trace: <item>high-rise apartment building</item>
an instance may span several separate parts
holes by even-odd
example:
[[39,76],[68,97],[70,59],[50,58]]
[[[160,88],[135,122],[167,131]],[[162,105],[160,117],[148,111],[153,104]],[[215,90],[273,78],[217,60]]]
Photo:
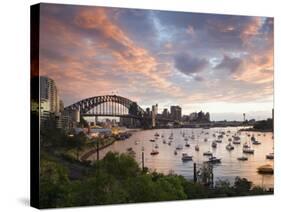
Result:
[[51,113],[58,113],[60,109],[59,106],[60,106],[60,102],[58,94],[58,90],[54,81],[55,80],[49,79],[51,78],[41,76],[40,79],[40,101],[43,100],[45,100],[49,102],[49,109]]
[[170,109],[170,115],[172,120],[176,121],[180,121],[182,116],[182,110],[180,106],[171,106]]

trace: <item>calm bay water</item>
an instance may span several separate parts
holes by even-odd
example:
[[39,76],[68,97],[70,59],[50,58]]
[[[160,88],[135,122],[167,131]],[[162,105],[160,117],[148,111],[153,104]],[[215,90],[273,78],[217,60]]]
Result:
[[[262,165],[267,164],[275,165],[273,164],[273,160],[266,160],[266,154],[273,152],[273,142],[272,133],[246,132],[240,132],[241,144],[234,145],[234,150],[230,151],[226,150],[226,146],[229,142],[227,138],[231,138],[241,128],[233,127],[228,127],[226,128],[216,128],[204,129],[200,128],[192,129],[188,128],[176,129],[163,129],[139,131],[133,133],[133,134],[129,139],[122,141],[117,141],[112,145],[100,151],[100,158],[104,157],[107,152],[111,151],[115,152],[126,153],[128,148],[131,148],[137,153],[135,158],[141,166],[141,157],[142,147],[144,147],[145,157],[145,166],[153,170],[167,174],[171,171],[177,174],[183,175],[186,179],[193,179],[193,162],[200,164],[207,160],[209,157],[203,156],[203,152],[211,151],[215,157],[221,158],[221,164],[215,165],[213,170],[215,181],[220,180],[228,180],[232,183],[236,176],[244,177],[251,181],[256,185],[267,187],[273,187],[274,181],[274,175],[261,175],[257,173],[257,168]],[[259,145],[252,145],[252,147],[255,151],[253,155],[245,155],[248,157],[248,161],[238,161],[237,158],[242,156],[243,143],[247,141],[250,142],[250,138],[247,134],[254,135],[257,140],[262,143]],[[219,135],[220,132],[225,132],[222,143],[218,143],[215,149],[211,147],[211,142],[218,138],[213,137],[213,134]],[[182,162],[181,158],[183,152],[193,156],[193,161]],[[156,143],[160,147],[158,148],[159,154],[154,156],[150,155],[150,154]],[[179,151],[177,155],[174,155],[175,147],[182,144],[183,149]],[[161,134],[154,144],[148,140],[156,138],[154,136],[156,132]],[[168,144],[170,133],[173,132],[173,141],[170,146]],[[189,147],[185,147],[186,140],[184,142],[183,132],[188,139]],[[201,149],[198,152],[194,150],[197,143]],[[97,156],[94,154],[89,159],[94,160]],[[164,138],[167,142],[166,144],[162,143]],[[209,141],[203,141],[206,137]],[[194,139],[189,138],[194,135]],[[161,135],[165,136],[162,139]]]

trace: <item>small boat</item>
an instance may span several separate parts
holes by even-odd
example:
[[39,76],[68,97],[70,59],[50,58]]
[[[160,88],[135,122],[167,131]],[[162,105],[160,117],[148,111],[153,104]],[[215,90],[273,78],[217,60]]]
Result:
[[185,144],[185,147],[190,147],[190,145],[187,141]]
[[150,142],[155,142],[155,139],[150,139]]
[[222,140],[215,140],[216,143],[222,143]]
[[164,135],[162,133],[161,138],[164,138]]
[[258,135],[259,136],[261,136],[260,132]]
[[212,152],[208,151],[206,152],[204,152],[203,155],[206,156],[213,156]]
[[256,140],[254,136],[252,134],[251,141],[255,141]]
[[173,140],[173,136],[171,136],[170,135],[169,140]]
[[253,143],[251,144],[256,145],[260,145],[262,143],[257,140],[255,140],[251,142]]
[[183,153],[182,156],[182,161],[191,161],[192,160],[192,156],[189,156],[187,153]]
[[223,138],[223,135],[218,135],[218,138],[221,139]]
[[232,136],[235,142],[236,141],[240,140],[240,137],[235,135],[233,136]]
[[274,169],[273,168],[270,164],[265,164],[267,165],[263,165],[257,168],[257,171],[261,174],[273,174],[274,173]]
[[213,134],[213,137],[216,137],[216,134]]
[[135,141],[135,145],[138,145],[139,143],[139,141]]
[[228,141],[232,141],[232,138],[229,138]]
[[239,140],[235,140],[231,143],[236,144],[241,144],[241,141]]
[[166,144],[166,140],[163,140],[163,144]]
[[127,148],[127,151],[133,151],[133,149],[134,148],[131,147]]
[[254,154],[254,149],[252,149],[249,147],[247,148],[243,148],[243,153],[252,154]]
[[154,148],[158,149],[159,148],[158,144],[155,144]]
[[234,150],[234,146],[230,145],[232,144],[230,142],[226,147],[227,150],[229,151]]
[[151,153],[149,154],[154,155],[158,155],[160,153],[158,151],[153,149]]
[[155,137],[159,137],[160,136],[159,133],[156,132],[154,135]]
[[171,144],[171,142],[168,142],[169,147]]
[[205,137],[204,142],[207,142],[209,140],[206,138]]
[[239,161],[247,161],[249,159],[245,156],[242,156],[237,158]]
[[183,148],[183,146],[182,145],[178,145],[176,148],[176,150],[182,150]]
[[199,145],[196,145],[195,147],[195,151],[199,151]]
[[195,139],[195,136],[193,135],[192,134],[191,139]]
[[188,141],[188,138],[184,138],[184,141]]
[[243,144],[243,148],[250,148],[249,144],[246,142]]
[[212,158],[211,156],[207,162],[212,163],[221,163],[221,159],[219,158],[214,157],[216,156],[212,156]]
[[212,147],[215,148],[217,147],[217,144],[214,140],[212,143]]
[[270,153],[266,155],[266,159],[273,160],[274,158],[274,153]]
[[178,154],[176,150],[174,151],[174,155],[177,155]]
[[129,148],[127,150],[128,155],[132,156],[130,157],[135,157],[136,155],[136,153],[133,149]]

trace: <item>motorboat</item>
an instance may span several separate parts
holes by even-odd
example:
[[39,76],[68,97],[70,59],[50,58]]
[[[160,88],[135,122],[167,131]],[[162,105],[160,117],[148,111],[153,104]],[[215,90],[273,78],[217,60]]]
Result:
[[212,147],[215,148],[217,147],[217,144],[214,140],[212,143]]
[[246,142],[243,144],[243,148],[250,148],[249,144]]
[[209,151],[205,152],[202,154],[205,156],[213,156],[213,153]]
[[231,143],[236,144],[241,144],[241,141],[239,140],[235,140]]
[[155,142],[155,139],[150,139],[150,142]]
[[223,138],[223,135],[218,135],[218,138],[221,139]]
[[216,143],[222,143],[222,140],[215,140]]
[[127,148],[127,151],[133,151],[133,149],[134,148],[131,147]]
[[247,161],[249,159],[245,156],[242,156],[237,158],[239,161]]
[[160,153],[156,150],[154,148],[150,154],[153,155],[158,155]]
[[190,147],[190,145],[187,141],[185,144],[185,147]]
[[221,163],[221,159],[214,156],[213,156],[209,158],[207,162],[212,163]]
[[178,145],[176,148],[176,150],[182,150],[183,148],[183,146],[182,145]]
[[199,151],[199,145],[196,145],[195,147],[195,151]]
[[127,151],[128,155],[132,156],[130,157],[135,157],[136,156],[136,152],[131,148],[128,148]]
[[229,151],[234,150],[234,146],[232,145],[230,144],[232,143],[230,143],[226,145],[226,149]]
[[240,137],[236,135],[232,136],[235,142],[236,141],[240,140]]
[[187,153],[183,153],[182,156],[182,161],[191,161],[192,160],[192,156],[189,156]]
[[270,153],[266,155],[266,159],[273,160],[274,158],[274,153]]
[[272,165],[268,164],[264,165],[263,165],[257,168],[257,171],[261,174],[273,174],[274,173],[274,169],[273,169]]
[[251,137],[251,141],[255,141],[256,140],[253,134]]
[[254,149],[252,149],[249,147],[245,148],[245,146],[243,149],[243,153],[252,154],[254,154]]
[[262,143],[257,140],[255,140],[251,142],[253,143],[251,144],[256,145],[260,145]]

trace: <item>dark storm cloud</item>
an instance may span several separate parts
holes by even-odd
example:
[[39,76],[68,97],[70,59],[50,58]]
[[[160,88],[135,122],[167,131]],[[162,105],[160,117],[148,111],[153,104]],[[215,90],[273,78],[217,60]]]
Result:
[[186,42],[190,47],[195,48],[223,48],[227,49],[238,50],[242,48],[245,42],[245,38],[249,38],[254,35],[254,32],[248,32],[249,25],[251,27],[258,17],[242,16],[223,15],[196,13],[192,13],[174,12],[172,13],[160,11],[156,11],[155,16],[164,27],[170,28],[171,31],[179,31],[174,35],[178,36],[173,38],[173,42],[177,42],[181,41],[182,46],[182,40],[189,38],[187,36],[189,30],[187,29],[192,29],[193,34],[196,39],[192,39],[192,42],[188,42],[186,39]]
[[137,41],[143,43],[153,41],[154,38],[155,40],[156,34],[156,30],[153,22],[152,11],[148,10],[143,10],[135,9],[129,10],[119,9],[115,9],[111,12],[109,12],[110,16],[115,22],[123,31],[127,33],[128,36]]
[[216,65],[214,69],[220,69],[230,71],[232,73],[234,73],[238,71],[240,66],[242,63],[242,62],[241,58],[226,56],[228,55],[224,55],[224,56],[221,62],[217,65]]
[[207,60],[193,57],[190,54],[186,53],[182,53],[175,56],[174,61],[175,67],[181,72],[187,75],[190,75],[203,71],[203,70],[208,64]]

